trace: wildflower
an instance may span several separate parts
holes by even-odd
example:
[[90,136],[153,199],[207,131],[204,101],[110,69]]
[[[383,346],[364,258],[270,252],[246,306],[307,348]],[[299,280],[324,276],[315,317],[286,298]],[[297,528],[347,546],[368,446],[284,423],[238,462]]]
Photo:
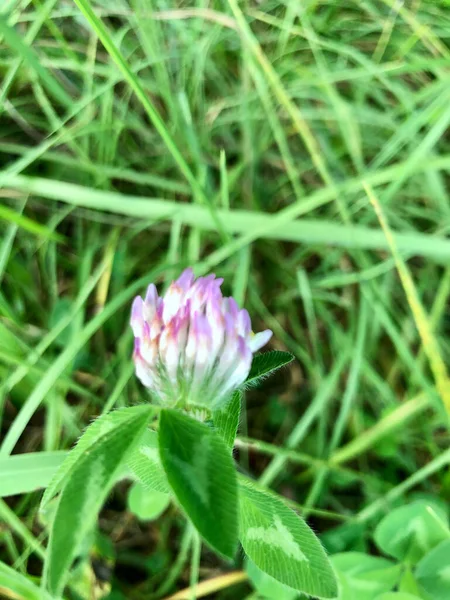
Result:
[[273,332],[269,330],[254,334],[251,329],[251,322],[247,310],[239,308],[233,297],[223,297],[220,287],[224,280],[212,274],[195,279],[192,269],[188,268],[171,284],[163,297],[159,297],[154,283],[149,285],[145,299],[137,296],[133,302],[131,324],[135,338],[135,344],[133,356],[137,376],[144,385],[151,390],[161,404],[175,406],[195,405],[215,408],[245,381],[250,370],[253,354],[268,342]]

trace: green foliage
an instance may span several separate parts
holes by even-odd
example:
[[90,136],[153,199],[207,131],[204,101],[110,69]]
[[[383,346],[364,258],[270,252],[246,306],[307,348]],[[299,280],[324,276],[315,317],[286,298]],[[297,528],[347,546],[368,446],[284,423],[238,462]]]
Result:
[[374,538],[379,548],[386,554],[398,559],[415,564],[431,549],[441,542],[450,538],[450,532],[447,515],[438,508],[440,507],[421,500],[393,510],[379,523],[375,531]]
[[240,540],[246,554],[261,570],[282,583],[296,590],[321,598],[337,598],[337,584],[329,561],[317,537],[300,517],[283,503],[280,499],[243,478],[240,478]]
[[135,483],[131,488],[128,495],[128,509],[141,520],[145,521],[149,520],[153,520],[160,516],[168,506],[171,498],[170,494],[153,490],[149,490],[139,483]]
[[121,418],[120,426],[107,427],[88,445],[88,449],[83,452],[75,450],[78,455],[77,461],[69,471],[65,470],[62,490],[52,524],[45,566],[45,576],[47,587],[52,594],[58,595],[62,592],[70,566],[86,536],[94,525],[99,511],[116,479],[117,472],[130,448],[138,441],[145,429],[153,412],[149,407],[128,408],[121,415],[127,414],[127,418]]
[[71,318],[74,303],[73,299],[63,298],[56,301],[49,316],[49,330],[56,330],[59,324],[67,319],[70,323],[56,338],[54,342],[58,347],[63,348],[69,344],[73,335],[75,334],[76,328],[76,321]]
[[161,411],[159,429],[159,444],[161,460],[171,487],[179,502],[202,536],[213,548],[226,557],[233,558],[237,548],[238,534],[238,509],[237,480],[234,465],[228,449],[214,429],[180,412],[165,409]]
[[[332,555],[332,562],[337,572],[340,584],[340,600],[402,600],[421,598],[427,600],[440,600],[448,597],[450,590],[450,580],[448,576],[448,560],[450,548],[450,532],[448,528],[447,508],[440,500],[423,494],[421,499],[393,510],[379,522],[374,532],[374,540],[382,552],[398,559],[398,563],[379,557],[374,557],[361,552],[345,552]],[[350,534],[354,528],[345,525],[336,529],[334,536],[341,532],[343,541],[347,530]],[[351,537],[346,540],[355,546],[355,539]],[[333,538],[327,537],[327,542],[333,542]]]
[[330,529],[321,536],[321,539],[325,547],[329,553],[334,554],[341,552],[349,548],[358,551],[367,551],[367,542],[366,538],[367,530],[367,526],[363,523],[353,522],[351,521]]
[[224,441],[227,447],[232,451],[234,443],[238,430],[241,411],[242,393],[238,390],[236,390],[226,404],[219,409],[214,411],[213,416],[213,424]]
[[[450,299],[449,2],[203,2],[4,0],[0,2],[0,560],[13,567],[19,597],[34,597],[53,513],[79,464],[100,438],[94,422],[45,494],[45,519],[37,514],[38,493],[59,466],[55,453],[68,450],[95,414],[151,401],[132,373],[129,310],[133,297],[154,280],[162,289],[190,263],[200,275],[212,271],[223,277],[225,291],[248,309],[256,332],[269,326],[275,332],[269,346],[295,355],[295,365],[279,372],[273,384],[262,380],[266,353],[255,358],[240,418],[237,402],[211,417],[216,432],[237,462],[235,468],[287,497],[318,533],[329,553],[384,555],[393,565],[380,573],[378,586],[393,584],[374,600],[401,599],[407,593],[421,600],[449,599],[437,549],[447,541],[447,518],[435,507],[437,500],[448,505],[450,497],[448,415],[441,408],[439,389],[444,389],[450,353],[448,308]],[[136,523],[127,510],[128,484],[118,484],[100,525],[121,557],[113,576],[98,568],[107,581],[99,581],[93,565],[99,566],[91,537],[84,542],[68,585],[84,582],[65,596],[96,598],[111,584],[111,598],[167,597],[189,582],[211,578],[227,586],[214,592],[218,600],[239,599],[249,591],[219,578],[229,568],[204,550],[197,569],[196,554],[191,558],[191,530],[174,506],[154,522]],[[411,309],[411,297],[401,288],[397,266],[367,193],[370,185],[387,219],[422,304],[430,342],[442,354],[444,387],[436,385]],[[126,457],[115,478],[130,477],[151,493],[171,491],[161,462],[156,431],[147,431]],[[338,576],[357,600],[375,585],[370,570],[355,574],[351,565]],[[408,508],[421,492],[432,512]],[[233,570],[242,568],[242,553],[236,552]],[[242,437],[234,444],[235,432],[240,420]]]
[[99,417],[88,426],[78,441],[76,445],[67,456],[62,464],[50,482],[44,493],[41,503],[41,507],[43,510],[50,501],[61,489],[72,473],[81,457],[95,444],[100,437],[120,427],[129,420],[134,408],[131,412],[128,408],[110,412]]
[[382,593],[392,590],[394,586],[399,580],[401,573],[401,566],[381,557],[375,557],[357,552],[346,552],[348,553],[337,554],[332,557],[332,562],[338,576],[340,587],[339,600],[375,600]]
[[377,597],[376,600],[420,600],[419,597],[408,593],[398,592],[389,592]]
[[247,388],[255,387],[262,383],[263,380],[279,369],[287,365],[294,360],[294,356],[290,352],[274,351],[259,353],[253,359],[251,369],[244,386]]
[[29,453],[16,455],[6,458],[0,458],[0,496],[3,497],[30,492],[46,487],[54,476],[56,471],[61,465],[66,456],[66,452],[60,451],[50,452]]
[[275,579],[257,567],[254,562],[247,558],[246,563],[246,569],[249,579],[260,596],[265,599],[270,600],[295,600],[299,596],[298,592],[280,583]]
[[3,590],[6,598],[23,598],[27,600],[52,600],[52,598],[46,591],[42,589],[21,573],[0,561],[0,596]]
[[419,586],[427,600],[447,600],[450,596],[450,539],[449,538],[435,547],[425,556],[422,559],[417,566],[416,572],[416,576]]
[[162,466],[159,453],[158,434],[154,431],[147,430],[140,440],[137,446],[130,451],[126,460],[126,464],[132,473],[142,485],[149,491],[154,491],[163,493],[167,493],[171,490]]

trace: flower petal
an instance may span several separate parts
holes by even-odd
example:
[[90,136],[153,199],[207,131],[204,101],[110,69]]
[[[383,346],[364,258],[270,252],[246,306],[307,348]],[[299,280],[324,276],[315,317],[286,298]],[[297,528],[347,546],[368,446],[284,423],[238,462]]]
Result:
[[156,313],[158,304],[160,300],[156,288],[155,284],[150,284],[147,289],[143,310],[143,314],[146,320],[149,322],[153,319]]
[[142,298],[138,295],[134,300],[132,305],[131,318],[130,323],[135,337],[138,338],[142,337],[143,333],[144,315],[144,304]]
[[265,345],[271,338],[274,333],[270,330],[265,330],[254,335],[249,339],[248,344],[249,348],[253,353],[257,351]]
[[176,284],[185,292],[191,287],[194,280],[194,275],[193,271],[191,267],[185,269],[176,281]]
[[149,284],[144,301],[139,295],[134,299],[130,323],[135,337],[135,350],[133,356],[138,378],[159,397],[160,402],[174,405],[179,402],[216,406],[245,380],[250,370],[253,354],[268,342],[273,333],[269,329],[256,335],[252,333],[250,316],[246,309],[240,309],[233,297],[223,297],[221,290],[222,279],[212,274],[195,279],[192,268],[188,268],[170,285],[163,297],[159,297],[155,284]]

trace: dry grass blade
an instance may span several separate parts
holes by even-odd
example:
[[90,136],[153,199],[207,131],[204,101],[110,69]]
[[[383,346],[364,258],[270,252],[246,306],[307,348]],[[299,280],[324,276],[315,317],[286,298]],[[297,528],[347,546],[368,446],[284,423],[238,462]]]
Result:
[[410,308],[426,354],[436,382],[436,386],[448,414],[450,417],[450,382],[446,366],[441,354],[438,342],[433,332],[429,317],[424,308],[409,270],[398,250],[395,238],[390,228],[380,203],[373,190],[369,184],[365,183],[364,187],[370,201],[373,206],[385,235],[395,262],[408,303]]
[[164,600],[189,600],[193,597],[201,598],[209,595],[247,580],[248,577],[246,573],[242,571],[235,571],[202,582],[196,585],[194,590],[190,587],[179,591],[172,595],[165,598]]

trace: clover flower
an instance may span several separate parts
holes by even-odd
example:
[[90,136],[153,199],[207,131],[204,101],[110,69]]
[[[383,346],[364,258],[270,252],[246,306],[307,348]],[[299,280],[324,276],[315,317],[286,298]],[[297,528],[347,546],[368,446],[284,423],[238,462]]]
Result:
[[212,274],[195,279],[192,269],[188,268],[171,284],[163,297],[159,297],[154,283],[149,285],[144,299],[137,295],[132,306],[131,325],[135,339],[133,358],[135,363],[136,374],[144,386],[151,390],[161,404],[175,406],[195,405],[215,408],[245,381],[249,373],[254,353],[267,343],[273,333],[269,329],[256,334],[252,333],[250,317],[247,310],[239,308],[233,297],[223,297],[220,287],[224,280]]

